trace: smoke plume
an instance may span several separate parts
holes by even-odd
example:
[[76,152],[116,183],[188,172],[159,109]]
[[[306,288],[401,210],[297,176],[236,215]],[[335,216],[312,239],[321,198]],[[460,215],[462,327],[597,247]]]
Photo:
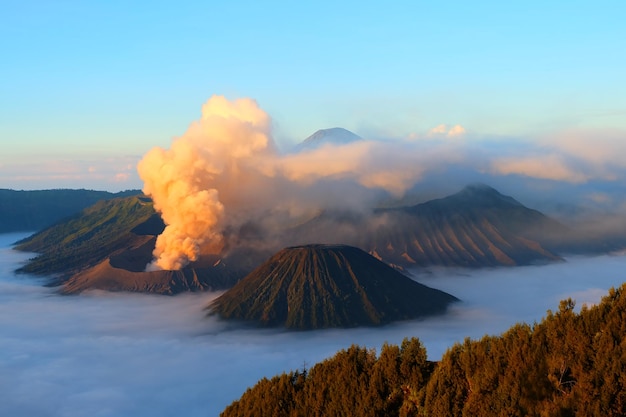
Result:
[[[177,270],[205,254],[226,254],[233,250],[251,248],[271,251],[294,242],[294,228],[312,219],[323,211],[370,213],[376,206],[422,202],[427,197],[436,198],[456,191],[469,182],[483,181],[517,197],[538,196],[556,198],[554,183],[578,186],[580,196],[591,193],[586,185],[592,180],[622,178],[626,166],[618,157],[623,148],[617,134],[607,136],[600,150],[590,149],[586,138],[569,135],[567,140],[548,140],[541,147],[521,141],[472,140],[462,126],[438,126],[425,135],[393,140],[361,140],[348,143],[325,142],[315,148],[300,147],[297,152],[279,153],[271,135],[272,119],[251,99],[228,100],[221,96],[214,96],[203,105],[200,119],[192,123],[183,135],[174,139],[169,149],[157,147],[149,151],[139,163],[138,172],[144,183],[143,191],[152,198],[166,225],[164,232],[157,239],[153,260],[147,269]],[[320,231],[323,241],[337,243],[338,239],[344,240],[342,229],[331,224],[329,228]],[[313,243],[314,236],[298,237],[298,243]],[[545,194],[537,194],[541,186],[549,186]]]
[[148,152],[139,163],[138,172],[144,183],[143,191],[153,198],[155,209],[160,213],[167,227],[157,240],[154,252],[154,260],[148,269],[180,269],[189,262],[196,260],[201,253],[220,253],[224,244],[222,232],[228,203],[234,203],[237,197],[226,190],[240,189],[243,193],[254,183],[255,169],[260,163],[251,161],[275,153],[270,131],[270,117],[251,99],[242,99],[231,102],[220,96],[214,96],[203,106],[201,119],[192,124],[184,135],[174,140],[169,150],[157,147]]
[[[398,144],[370,141],[363,141],[347,144],[327,144],[320,148],[306,149],[294,154],[279,154],[271,136],[271,119],[252,99],[231,100],[215,95],[203,106],[201,119],[193,123],[183,135],[175,139],[169,150],[157,147],[148,152],[138,165],[138,172],[144,183],[143,191],[152,198],[166,225],[164,232],[157,239],[153,262],[148,266],[148,270],[164,269],[171,270],[180,269],[203,254],[219,254],[229,243],[224,231],[236,231],[250,222],[269,230],[275,230],[277,225],[295,224],[326,208],[351,209],[371,208],[382,195],[399,196],[418,180],[428,166],[428,161],[442,161],[455,153],[446,151],[436,158],[431,151],[417,153]],[[263,239],[271,239],[268,232]]]

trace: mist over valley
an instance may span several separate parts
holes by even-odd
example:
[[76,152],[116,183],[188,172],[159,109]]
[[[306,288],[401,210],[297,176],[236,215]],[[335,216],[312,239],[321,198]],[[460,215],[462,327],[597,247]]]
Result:
[[508,268],[468,269],[433,268],[413,275],[418,282],[457,295],[462,301],[451,306],[445,315],[373,328],[336,329],[301,332],[243,327],[206,315],[205,306],[222,293],[181,294],[174,297],[93,291],[70,297],[57,295],[55,289],[42,286],[44,279],[26,275],[15,275],[12,271],[32,255],[11,250],[9,246],[25,234],[2,235],[0,310],[1,382],[0,401],[8,414],[54,416],[94,414],[109,415],[165,416],[183,411],[190,416],[216,415],[261,378],[312,365],[353,344],[379,349],[384,342],[399,343],[405,337],[417,336],[426,346],[429,359],[438,360],[447,348],[466,337],[479,338],[486,334],[498,334],[519,321],[531,323],[542,318],[547,309],[556,309],[560,300],[569,297],[576,299],[578,305],[597,302],[609,288],[622,284],[626,261],[624,255],[568,258],[564,261],[547,265]]

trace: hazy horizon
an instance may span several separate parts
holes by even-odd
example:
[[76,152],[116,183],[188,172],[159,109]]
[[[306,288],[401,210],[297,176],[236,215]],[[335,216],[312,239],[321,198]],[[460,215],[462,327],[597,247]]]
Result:
[[217,293],[184,294],[172,297],[141,294],[91,292],[76,296],[59,296],[53,289],[41,286],[46,280],[25,275],[15,276],[11,271],[31,255],[10,250],[9,245],[25,234],[0,235],[0,400],[6,413],[15,415],[64,416],[96,414],[101,416],[130,415],[161,416],[184,413],[189,416],[215,415],[261,378],[308,367],[353,344],[379,349],[384,342],[399,344],[404,337],[419,337],[425,345],[430,359],[437,360],[448,347],[466,337],[479,338],[486,334],[498,334],[519,321],[530,323],[540,320],[548,309],[556,310],[561,299],[573,297],[578,305],[597,302],[611,286],[620,286],[626,265],[626,256],[575,257],[561,263],[539,266],[467,270],[438,268],[417,275],[417,281],[447,291],[462,299],[446,315],[374,328],[336,329],[305,332],[293,332],[276,329],[241,328],[205,315],[203,308]]

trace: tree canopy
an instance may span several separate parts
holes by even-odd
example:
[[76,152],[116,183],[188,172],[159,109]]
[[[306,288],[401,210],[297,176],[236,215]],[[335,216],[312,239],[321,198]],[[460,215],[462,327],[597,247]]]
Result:
[[557,311],[548,311],[543,321],[531,325],[520,323],[498,336],[486,336],[478,340],[467,339],[450,347],[438,363],[428,361],[425,348],[417,338],[405,339],[400,346],[385,343],[378,354],[374,350],[354,345],[307,370],[299,370],[262,380],[224,410],[221,416],[400,416],[404,417],[431,416],[626,416],[626,283],[617,289],[611,289],[599,304],[591,307],[583,306],[577,314],[573,299],[562,300]]

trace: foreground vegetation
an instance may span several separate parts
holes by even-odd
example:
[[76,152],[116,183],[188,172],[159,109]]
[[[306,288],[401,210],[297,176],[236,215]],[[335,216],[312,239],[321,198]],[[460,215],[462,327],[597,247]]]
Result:
[[578,314],[571,299],[562,301],[557,312],[549,311],[542,321],[533,325],[516,324],[500,336],[486,336],[479,340],[468,339],[451,347],[438,363],[428,361],[425,348],[418,339],[405,339],[400,346],[385,344],[378,355],[374,350],[353,346],[318,364],[309,370],[300,370],[268,379],[264,378],[223,411],[222,416],[489,416],[626,416],[626,283],[618,289],[612,289],[599,305],[588,308],[584,306]]

